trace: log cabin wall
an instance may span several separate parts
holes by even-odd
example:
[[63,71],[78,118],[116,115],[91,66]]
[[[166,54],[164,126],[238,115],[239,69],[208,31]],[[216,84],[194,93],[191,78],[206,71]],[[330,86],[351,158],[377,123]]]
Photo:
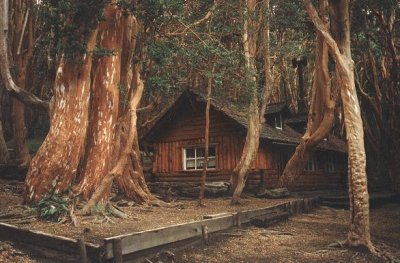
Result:
[[[194,101],[189,101],[183,105],[170,118],[170,122],[163,124],[156,136],[151,144],[154,150],[154,155],[153,172],[157,181],[198,181],[202,170],[184,170],[184,156],[183,152],[185,148],[196,147],[204,147],[204,132],[205,126],[204,105]],[[208,171],[208,180],[212,181],[229,180],[230,174],[240,159],[246,133],[245,129],[223,113],[210,108],[210,146],[214,146],[216,150],[216,168]],[[270,169],[272,164],[271,160],[272,156],[266,148],[266,144],[262,144],[259,150],[259,153],[253,165],[253,169]]]
[[[152,138],[148,143],[154,149],[153,162],[153,170],[154,180],[158,182],[199,182],[202,170],[184,170],[184,149],[192,147],[204,147],[204,136],[205,120],[204,113],[205,105],[194,100],[187,100],[169,116],[169,120],[158,127]],[[207,181],[229,181],[231,173],[240,159],[246,133],[244,128],[222,112],[210,108],[210,146],[214,146],[216,151],[216,168],[207,171]],[[259,152],[247,179],[247,190],[257,190],[263,187],[271,188],[278,187],[278,181],[286,163],[282,163],[282,154],[288,160],[294,151],[294,146],[278,145],[269,141],[263,140],[260,144]],[[315,159],[315,171],[304,171],[296,180],[297,189],[309,189],[338,188],[344,186],[345,170],[345,162],[342,155],[326,152],[317,152],[315,156],[335,156],[334,161],[335,170],[328,174],[324,169],[324,160],[319,157]]]

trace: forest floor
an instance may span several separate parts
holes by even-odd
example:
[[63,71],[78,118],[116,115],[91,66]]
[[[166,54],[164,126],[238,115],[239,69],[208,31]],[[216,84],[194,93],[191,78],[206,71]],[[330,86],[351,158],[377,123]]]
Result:
[[[348,210],[333,209],[326,207],[321,207],[311,213],[291,217],[288,221],[279,223],[267,228],[248,227],[241,229],[236,229],[213,238],[210,244],[186,248],[176,254],[176,262],[189,262],[193,263],[248,262],[256,263],[267,262],[271,263],[280,262],[290,263],[295,262],[303,263],[316,262],[367,262],[376,263],[385,261],[364,251],[330,247],[329,245],[345,239],[348,229],[350,215]],[[400,204],[387,204],[381,207],[370,209],[371,234],[374,244],[383,251],[388,251],[395,259],[400,260]]]
[[[175,262],[305,262],[383,262],[364,251],[349,250],[342,248],[330,248],[329,244],[345,239],[348,226],[349,211],[322,207],[311,213],[292,217],[288,221],[279,223],[268,228],[246,227],[211,236],[211,242],[208,246],[202,245],[187,248],[175,254]],[[292,199],[277,200],[257,199],[244,199],[242,206],[230,206],[227,197],[217,199],[206,199],[206,207],[202,208],[197,207],[197,202],[193,200],[179,200],[180,205],[172,208],[133,206],[127,205],[121,209],[132,217],[128,219],[118,219],[112,218],[113,222],[102,222],[101,218],[79,218],[80,226],[76,228],[70,224],[60,224],[38,219],[28,224],[20,224],[19,227],[43,231],[48,233],[75,238],[80,237],[84,228],[90,228],[88,240],[94,243],[99,243],[105,237],[201,219],[203,215],[252,209],[278,204]],[[388,204],[371,210],[371,232],[374,243],[388,251],[395,257],[400,258],[400,204]],[[0,181],[0,212],[3,212],[22,202],[22,185],[16,182],[12,183],[5,183]],[[30,251],[22,251],[11,244],[0,240],[0,262],[41,262],[30,255]]]

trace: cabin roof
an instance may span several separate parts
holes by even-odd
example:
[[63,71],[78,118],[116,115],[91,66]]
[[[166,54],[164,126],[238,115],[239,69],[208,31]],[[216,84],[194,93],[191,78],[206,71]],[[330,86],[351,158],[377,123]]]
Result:
[[[153,126],[149,130],[143,137],[144,140],[149,139],[156,133],[159,127],[170,119],[172,115],[186,99],[193,98],[202,103],[206,103],[206,96],[198,91],[187,89],[176,99]],[[268,140],[273,142],[289,144],[294,146],[299,144],[302,134],[297,132],[287,125],[284,125],[284,129],[277,129],[265,123],[264,123],[260,135],[261,139]],[[247,129],[247,122],[246,115],[233,109],[227,103],[223,103],[214,99],[211,99],[211,107],[227,116],[244,128]],[[318,149],[345,153],[347,150],[346,144],[343,140],[331,135],[327,141],[323,141],[319,144]],[[286,107],[286,103],[278,103],[282,105],[272,108],[278,112]]]

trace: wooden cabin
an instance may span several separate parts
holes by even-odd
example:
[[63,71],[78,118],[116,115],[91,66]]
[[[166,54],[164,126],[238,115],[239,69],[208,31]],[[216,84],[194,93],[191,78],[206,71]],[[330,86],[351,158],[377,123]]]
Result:
[[[188,90],[183,93],[169,108],[147,133],[143,136],[142,141],[153,160],[153,182],[199,182],[201,176],[204,159],[205,99],[203,95],[197,92]],[[287,162],[293,153],[301,135],[285,123],[284,119],[290,115],[287,107],[281,105],[276,107],[270,107],[266,115],[267,122],[262,129],[259,149],[257,157],[253,164],[247,180],[246,189],[256,191],[264,187],[269,188],[277,187],[277,183]],[[229,105],[212,100],[210,112],[210,136],[207,181],[229,181],[231,173],[240,159],[246,135],[246,116],[231,109]],[[346,147],[345,142],[332,136],[322,143],[300,177],[296,181],[297,188],[304,189],[338,188],[344,186],[346,169]]]

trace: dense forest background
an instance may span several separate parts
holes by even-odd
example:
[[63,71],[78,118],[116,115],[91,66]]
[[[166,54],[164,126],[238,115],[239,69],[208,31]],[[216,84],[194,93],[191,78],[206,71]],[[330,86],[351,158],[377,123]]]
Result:
[[[227,100],[243,110],[251,96],[251,80],[245,77],[246,69],[241,35],[244,21],[243,6],[240,1],[162,1],[151,0],[133,4],[128,1],[116,1],[125,11],[134,13],[141,23],[140,41],[142,56],[143,76],[145,87],[139,113],[139,133],[146,130],[169,103],[186,87],[206,91],[208,78],[212,75],[213,86],[212,98]],[[357,92],[360,100],[366,138],[365,143],[368,158],[367,167],[371,187],[378,184],[398,188],[400,170],[397,152],[399,148],[399,95],[399,2],[388,1],[351,1],[351,37]],[[88,33],[97,21],[104,19],[103,6],[106,1],[81,3],[77,1],[43,1],[36,3],[25,1],[11,1],[9,34],[10,70],[17,84],[45,101],[51,101],[54,96],[54,81],[59,63],[62,57],[79,60],[79,55],[86,52]],[[309,61],[304,71],[307,101],[310,102],[312,80],[315,72],[315,30],[301,1],[274,1],[270,0],[264,16],[258,15],[261,30],[258,31],[257,46],[263,46],[263,29],[269,29],[268,53],[270,74],[268,103],[286,101],[295,114],[298,110],[298,93],[297,68],[292,66],[292,60],[304,57]],[[15,161],[24,164],[29,163],[30,157],[37,150],[48,131],[50,122],[49,115],[39,107],[24,106],[3,89],[1,93],[1,141],[6,142],[8,147],[15,149]],[[257,82],[256,90],[266,85],[265,70],[265,49],[259,47],[256,54]],[[342,110],[338,99],[336,110],[335,133],[344,137]],[[115,51],[96,46],[91,52],[98,57],[110,55]],[[120,104],[127,103],[128,94],[119,86]],[[3,147],[2,162],[9,161],[10,154],[5,154]],[[331,59],[330,67],[334,67]]]
[[[247,120],[247,133],[241,157],[231,176],[232,204],[239,202],[248,171],[257,154],[261,129],[268,104],[285,101],[294,114],[309,108],[307,129],[295,153],[288,163],[280,181],[291,180],[304,166],[313,150],[332,130],[337,136],[348,139],[348,174],[350,207],[352,211],[348,243],[355,246],[362,245],[374,252],[369,233],[369,204],[365,166],[366,162],[370,189],[400,190],[400,81],[399,2],[395,0],[374,1],[324,0],[316,1],[258,0],[234,1],[130,0],[106,1],[46,0],[33,2],[26,0],[1,0],[0,5],[1,21],[0,39],[1,85],[0,94],[0,163],[12,163],[28,167],[25,183],[25,202],[31,205],[51,196],[63,196],[73,212],[76,204],[83,202],[76,214],[85,215],[103,209],[122,216],[120,211],[108,202],[114,185],[128,198],[139,204],[167,205],[151,194],[145,180],[141,163],[140,137],[184,89],[191,88],[207,94],[208,106],[213,99],[226,103],[243,113]],[[208,154],[206,135],[205,160]]]

